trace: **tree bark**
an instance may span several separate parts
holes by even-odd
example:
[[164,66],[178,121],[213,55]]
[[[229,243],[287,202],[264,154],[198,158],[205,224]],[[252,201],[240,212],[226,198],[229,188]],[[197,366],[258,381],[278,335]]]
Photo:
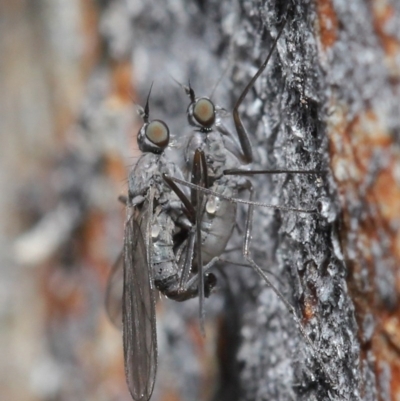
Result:
[[[252,249],[256,261],[279,278],[278,285],[295,308],[318,354],[318,358],[302,336],[284,305],[255,273],[247,269],[225,268],[228,285],[220,294],[224,300],[219,336],[220,379],[216,399],[343,400],[395,399],[397,392],[396,378],[397,366],[397,269],[399,254],[399,205],[398,152],[399,110],[398,93],[399,63],[399,8],[395,2],[294,1],[290,2],[264,1],[204,1],[190,2],[129,1],[126,16],[131,23],[134,75],[142,100],[153,79],[155,83],[151,101],[151,115],[166,119],[178,141],[184,127],[182,116],[187,103],[179,87],[174,85],[169,76],[185,83],[189,80],[197,95],[209,95],[226,67],[227,72],[213,95],[218,104],[230,110],[243,89],[265,58],[283,21],[287,20],[282,36],[264,74],[258,79],[241,112],[255,152],[254,168],[284,168],[296,170],[321,170],[320,178],[305,175],[277,176],[256,176],[254,180],[258,201],[303,208],[319,207],[319,214],[285,213],[258,208],[255,213]],[[198,400],[199,389],[186,387],[178,393]],[[187,385],[190,381],[183,369],[178,377]],[[163,362],[160,354],[159,383],[163,381]],[[124,4],[112,2],[108,10],[115,10]],[[109,40],[109,44],[117,53],[118,42]],[[117,38],[110,28],[108,39]],[[184,306],[176,305],[179,314]],[[162,398],[161,390],[155,394]]]
[[[132,128],[129,86],[132,77],[134,100],[143,105],[152,81],[154,85],[150,101],[150,117],[166,120],[177,148],[187,134],[186,110],[189,100],[171,76],[185,85],[189,81],[198,96],[208,96],[229,111],[266,57],[280,28],[287,22],[267,67],[247,96],[240,112],[249,134],[255,158],[252,169],[319,170],[320,174],[263,175],[252,177],[257,201],[299,208],[318,208],[317,214],[287,212],[258,207],[253,218],[252,255],[294,308],[313,345],[307,342],[283,302],[252,269],[227,264],[218,270],[218,288],[206,302],[206,339],[200,335],[197,299],[182,303],[161,299],[157,306],[159,364],[153,401],[166,399],[201,400],[396,400],[399,396],[399,328],[400,192],[399,162],[400,114],[399,90],[400,62],[400,7],[395,0],[234,1],[224,0],[97,0],[98,16],[93,11],[85,16],[93,32],[93,24],[98,22],[103,46],[85,65],[94,65],[77,121],[68,132],[63,156],[54,172],[24,184],[38,197],[26,196],[29,206],[37,198],[35,219],[51,223],[30,231],[15,243],[18,263],[31,263],[35,254],[29,244],[45,246],[35,275],[45,307],[41,317],[49,351],[34,361],[36,393],[25,399],[130,399],[123,377],[120,341],[115,344],[120,353],[113,353],[104,345],[121,336],[108,334],[109,327],[100,313],[107,266],[119,251],[118,233],[123,227],[116,200],[122,186],[118,146],[130,166],[137,156]],[[238,227],[227,248],[241,248],[247,207],[239,207]],[[44,211],[53,207],[70,223],[62,236],[48,230],[59,214]],[[52,196],[59,198],[58,206],[42,202],[49,197],[47,181],[56,183]],[[227,253],[226,259],[241,260],[240,250]],[[56,242],[49,251],[49,238]]]

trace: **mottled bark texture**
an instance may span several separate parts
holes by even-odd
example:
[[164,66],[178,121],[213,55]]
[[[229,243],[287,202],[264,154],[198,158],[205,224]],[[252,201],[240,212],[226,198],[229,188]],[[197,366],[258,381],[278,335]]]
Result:
[[[188,125],[185,114],[189,99],[171,77],[185,84],[190,81],[197,95],[209,96],[228,111],[264,60],[283,22],[287,22],[270,62],[239,110],[249,134],[255,158],[252,168],[319,170],[321,175],[271,175],[252,177],[258,201],[300,208],[318,208],[318,214],[291,213],[256,207],[251,249],[255,259],[295,309],[316,350],[308,345],[283,303],[251,269],[227,264],[218,270],[218,288],[206,302],[206,339],[199,332],[197,299],[179,304],[162,298],[157,306],[159,364],[153,400],[397,400],[400,393],[400,324],[398,312],[400,241],[400,108],[399,95],[400,55],[400,5],[396,0],[293,0],[289,1],[221,0],[76,0],[60,1],[37,0],[32,14],[49,62],[34,64],[65,97],[44,96],[53,101],[55,121],[45,132],[59,133],[61,155],[52,163],[48,154],[55,151],[55,134],[39,173],[31,171],[30,142],[43,148],[40,134],[15,135],[25,152],[20,157],[28,171],[15,189],[3,179],[4,199],[12,198],[21,227],[40,222],[14,243],[14,262],[8,262],[11,247],[0,238],[9,270],[1,277],[6,290],[1,307],[2,322],[16,322],[0,340],[7,344],[5,383],[9,399],[86,400],[130,399],[123,374],[121,335],[106,322],[102,304],[108,268],[122,246],[123,219],[116,195],[126,190],[119,152],[121,147],[125,165],[131,166],[137,157],[135,138],[131,120],[133,112],[128,88],[132,79],[136,102],[143,104],[153,80],[150,115],[167,121],[176,147],[186,138]],[[241,207],[227,259],[239,262],[246,207]],[[43,128],[47,113],[25,112],[24,126],[32,128],[34,121]],[[44,98],[23,85],[24,104]],[[83,87],[78,77],[90,75],[83,103],[76,100]],[[69,128],[72,110],[63,104],[72,104],[78,111],[77,121]],[[7,361],[24,361],[16,376]],[[20,383],[30,383],[25,392],[20,385],[9,386],[18,375]],[[75,80],[67,79],[69,68],[60,68],[71,62]],[[2,216],[8,214],[11,206],[0,203]],[[17,71],[9,63],[2,63],[2,71]],[[17,268],[23,264],[39,265],[35,270]],[[31,345],[26,347],[25,332],[31,332]],[[78,68],[79,49],[86,57]],[[8,42],[10,61],[15,47]],[[229,117],[225,122],[234,129]],[[101,44],[96,32],[99,25]],[[35,304],[32,294],[39,294]]]
[[[397,331],[399,236],[399,106],[398,91],[400,10],[395,1],[237,1],[132,1],[110,3],[108,12],[125,16],[132,30],[132,42],[119,40],[119,26],[108,25],[106,36],[115,58],[132,55],[138,92],[143,100],[151,82],[155,81],[151,102],[151,116],[166,118],[177,141],[186,125],[184,115],[187,99],[169,75],[184,83],[189,80],[198,95],[209,95],[223,72],[228,69],[213,96],[217,103],[229,110],[268,52],[280,26],[286,18],[286,26],[268,67],[247,97],[241,114],[249,133],[255,156],[254,168],[318,169],[322,172],[320,177],[308,175],[262,176],[253,179],[257,200],[295,207],[319,207],[320,213],[312,215],[279,212],[258,208],[255,212],[252,251],[260,266],[271,271],[279,280],[272,279],[294,306],[318,352],[323,367],[302,336],[284,305],[251,269],[225,267],[219,293],[208,301],[208,307],[224,299],[218,331],[219,378],[215,383],[218,400],[383,400],[396,399],[398,364],[394,348],[399,346]],[[180,352],[181,363],[172,376],[186,385],[174,387],[182,399],[198,399],[206,390],[190,376],[190,355]],[[155,399],[163,399],[163,383],[171,378],[166,372],[162,345]],[[240,244],[240,233],[230,245]],[[160,332],[167,332],[160,317]],[[244,208],[239,223],[243,228]]]

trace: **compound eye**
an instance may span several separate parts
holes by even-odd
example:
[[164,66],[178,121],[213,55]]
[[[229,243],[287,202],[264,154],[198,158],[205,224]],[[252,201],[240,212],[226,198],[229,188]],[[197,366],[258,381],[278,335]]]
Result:
[[207,127],[211,126],[215,120],[215,111],[214,104],[209,99],[205,98],[200,98],[202,99],[197,100],[193,110],[193,114],[198,123]]
[[167,146],[169,141],[169,130],[167,125],[163,121],[159,120],[154,120],[149,123],[146,129],[146,136],[151,142],[159,147],[163,148]]

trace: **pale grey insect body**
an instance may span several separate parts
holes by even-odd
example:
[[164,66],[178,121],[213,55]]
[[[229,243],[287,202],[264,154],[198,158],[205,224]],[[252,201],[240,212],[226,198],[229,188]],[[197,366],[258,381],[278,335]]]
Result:
[[[222,197],[207,195],[205,201],[200,221],[201,231],[201,247],[204,265],[214,258],[219,258],[225,250],[236,223],[237,205],[226,200],[226,198],[236,198],[239,193],[244,190],[251,190],[251,185],[248,180],[238,175],[224,175],[224,171],[230,169],[236,169],[244,166],[240,157],[241,151],[230,133],[219,129],[217,112],[211,100],[207,98],[196,98],[193,89],[189,87],[184,87],[191,100],[188,110],[188,120],[195,128],[184,149],[184,158],[187,169],[192,170],[194,157],[197,151],[204,154],[203,174],[206,182],[204,187],[222,195]],[[208,107],[204,116],[195,113],[196,107],[199,103]]]
[[183,225],[184,218],[181,207],[181,202],[175,194],[164,182],[162,176],[163,173],[174,176],[183,178],[182,172],[162,154],[145,153],[141,157],[132,171],[129,176],[129,196],[132,207],[139,204],[148,196],[150,187],[154,187],[154,199],[157,204],[151,212],[151,228],[150,233],[152,241],[151,261],[154,272],[154,279],[156,283],[162,283],[171,280],[171,277],[178,275],[178,268],[173,250],[174,245],[173,238],[173,234],[177,230],[176,223],[181,218]]
[[[200,122],[192,123],[197,127],[189,139],[184,149],[184,157],[187,168],[191,170],[194,157],[196,151],[200,150],[205,154],[207,182],[206,187],[226,197],[233,198],[237,197],[238,193],[245,189],[249,189],[249,181],[239,176],[225,176],[223,171],[243,166],[238,156],[240,152],[234,140],[230,141],[230,150],[236,145],[236,152],[231,152],[227,146],[227,142],[219,130],[217,125],[212,125],[208,127],[201,127]],[[215,257],[219,257],[225,251],[226,247],[236,223],[237,206],[233,203],[212,195],[207,197],[205,205],[205,209],[201,219],[202,243],[202,247],[203,263],[207,263]],[[196,121],[193,115],[193,102],[189,105],[188,112],[188,117],[189,121]],[[207,97],[194,100],[197,102],[211,102]],[[188,92],[192,91],[191,87],[186,89]],[[218,120],[217,114],[215,119]]]
[[[163,154],[156,154],[146,153],[139,160],[129,177],[129,194],[128,205],[138,207],[144,198],[152,204],[149,216],[150,221],[147,235],[150,237],[148,245],[150,266],[152,270],[155,287],[171,299],[182,301],[195,297],[198,292],[197,283],[187,283],[188,278],[192,275],[190,270],[192,262],[195,237],[194,227],[183,211],[182,202],[175,193],[163,180],[163,174],[170,176],[183,178],[181,171]],[[177,245],[176,234],[181,234],[181,243]]]
[[151,397],[155,380],[157,365],[157,348],[155,306],[155,288],[173,300],[182,301],[198,296],[198,286],[202,286],[202,294],[208,295],[214,284],[212,276],[205,282],[203,276],[197,283],[191,270],[195,241],[194,212],[189,201],[184,208],[181,198],[188,199],[183,190],[171,188],[163,179],[163,175],[178,177],[183,180],[183,174],[164,153],[169,143],[169,130],[167,125],[159,120],[149,121],[149,96],[145,108],[140,112],[145,122],[138,135],[139,148],[144,152],[129,175],[129,185],[128,196],[125,201],[127,213],[123,253],[120,259],[123,265],[123,285],[122,306],[119,289],[121,276],[120,263],[115,267],[110,278],[106,300],[107,310],[112,321],[118,326],[122,323],[119,311],[122,307],[123,342],[126,378],[131,395],[135,401],[147,401]]
[[[202,246],[203,263],[209,263],[214,257],[219,256],[225,251],[226,247],[236,223],[236,218],[237,208],[236,204],[227,201],[216,196],[210,195],[207,199],[204,212],[202,215],[201,224],[202,238],[201,236]],[[236,190],[231,186],[227,185],[221,180],[219,183],[215,182],[211,188],[222,195],[233,198],[236,194]]]

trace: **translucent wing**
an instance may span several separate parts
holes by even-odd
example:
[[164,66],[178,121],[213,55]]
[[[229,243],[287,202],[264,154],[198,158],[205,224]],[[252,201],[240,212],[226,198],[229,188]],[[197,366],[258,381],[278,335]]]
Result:
[[149,214],[152,209],[152,201],[149,206],[147,200],[140,210],[134,208],[135,214],[128,219],[125,228],[125,233],[123,263],[124,267],[123,312],[123,343],[126,379],[132,398],[136,401],[148,401],[152,395],[157,367],[157,353],[155,307],[155,299],[153,285],[153,273],[149,263],[148,247],[150,239],[148,233],[150,218]]
[[122,308],[123,286],[123,252],[121,252],[112,268],[108,281],[106,292],[105,301],[105,306],[107,314],[110,320],[117,328],[122,329]]

